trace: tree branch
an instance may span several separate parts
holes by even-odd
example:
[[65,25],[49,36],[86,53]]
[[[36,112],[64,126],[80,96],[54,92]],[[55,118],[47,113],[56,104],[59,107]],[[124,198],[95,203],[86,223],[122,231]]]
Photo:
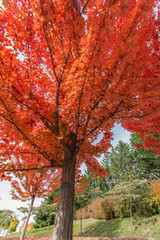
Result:
[[[47,26],[46,26],[44,22],[43,21],[42,25],[45,37],[47,44],[50,54],[52,66],[55,77],[58,83],[58,76],[57,76],[55,67],[53,57],[52,50],[49,43],[46,31]],[[42,1],[40,1],[41,6],[41,10],[44,17],[45,17],[43,9]]]
[[47,166],[35,167],[31,168],[19,169],[3,169],[4,172],[21,172],[28,171],[39,170],[49,168],[62,168],[62,165],[57,165],[55,166]]
[[0,156],[11,155],[20,155],[23,154],[21,155],[26,154],[37,155],[38,154],[39,156],[39,153],[29,152],[13,152],[11,153],[0,153]]
[[118,111],[118,110],[123,102],[123,100],[120,100],[120,102],[113,113],[109,116],[111,117],[107,117],[101,120],[101,122],[90,131],[86,136],[90,135],[92,133],[96,130],[106,121],[112,118],[113,118],[113,117]]
[[40,147],[31,140],[22,130],[18,127],[13,118],[9,110],[2,99],[0,99],[0,100],[4,106],[8,113],[10,117],[11,121],[9,121],[11,124],[15,126],[15,127],[18,131],[19,132],[20,132],[25,139],[28,140],[33,147],[37,148],[39,153],[48,160],[49,156],[46,152],[42,151]]
[[31,107],[25,103],[21,102],[23,101],[19,99],[15,96],[14,97],[16,101],[17,101],[29,109],[35,112],[35,114],[37,114],[40,118],[40,119],[43,123],[51,132],[55,134],[55,126],[45,117],[37,111],[33,110],[35,109]]
[[87,75],[91,61],[93,57],[94,52],[97,46],[101,31],[103,26],[105,22],[105,21],[108,11],[107,12],[106,10],[105,15],[103,19],[102,23],[99,30],[98,36],[97,36],[95,45],[92,52],[91,56],[89,60],[88,66],[85,72],[84,78],[81,90],[79,97],[79,101],[78,108],[77,117],[78,121],[77,123],[76,134],[78,133],[79,123],[80,113],[81,101],[83,94],[84,87]]

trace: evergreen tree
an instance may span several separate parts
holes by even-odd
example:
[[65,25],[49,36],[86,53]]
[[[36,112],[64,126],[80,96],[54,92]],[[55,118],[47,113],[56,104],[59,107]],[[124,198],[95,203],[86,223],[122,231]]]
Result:
[[105,179],[103,178],[97,177],[93,177],[93,174],[89,171],[85,171],[84,176],[89,181],[87,185],[86,183],[85,190],[85,191],[87,195],[90,200],[90,202],[95,199],[99,197],[103,197],[104,195],[109,189],[108,185]]
[[160,156],[156,155],[153,153],[143,148],[144,143],[143,142],[138,134],[132,132],[130,140],[131,150],[132,150],[131,153],[133,159],[134,157],[134,167],[136,172],[136,176],[141,179],[147,179],[151,180],[152,179],[156,179],[160,178]]
[[121,141],[119,141],[118,145],[114,148],[113,146],[110,154],[105,154],[105,155],[102,161],[102,165],[103,167],[108,169],[108,170],[111,175],[109,178],[107,177],[109,183],[110,188],[112,188],[115,184],[121,180],[122,181],[126,179],[128,179],[131,174],[134,175],[134,170],[135,172],[134,165],[134,159],[131,153],[131,150],[130,145]]
[[160,177],[160,156],[158,156],[147,150],[142,148],[138,148],[140,145],[141,147],[143,143],[141,139],[136,133],[132,133],[131,136],[130,140],[130,144],[125,143],[121,141],[120,140],[118,144],[114,149],[112,146],[111,153],[109,154],[105,154],[105,155],[102,161],[102,165],[105,169],[106,167],[111,175],[111,176],[106,178],[106,180],[110,189],[113,188],[114,185],[120,181],[128,180],[130,175],[132,175],[139,179],[149,179],[147,180],[155,179]]

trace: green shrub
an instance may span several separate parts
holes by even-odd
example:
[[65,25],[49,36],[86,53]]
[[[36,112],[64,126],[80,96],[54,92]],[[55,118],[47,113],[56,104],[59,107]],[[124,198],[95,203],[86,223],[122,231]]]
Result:
[[[158,204],[157,204],[152,196],[148,195],[147,197],[142,197],[138,199],[137,199],[133,202],[132,209],[132,214],[137,216],[138,217],[147,217],[152,216],[159,213]],[[119,217],[123,218],[131,216],[130,215],[130,205],[129,200],[125,199],[124,200],[116,199],[115,206],[115,217]]]
[[137,202],[136,207],[135,205],[135,210],[138,216],[141,217],[148,217],[158,214],[159,212],[158,204],[155,201],[154,197],[152,196],[147,196],[149,197],[142,198],[141,201]]
[[[129,217],[130,215],[130,204],[128,199],[122,199],[124,200],[118,199],[116,199],[115,204],[115,216],[118,217],[122,218]],[[133,207],[132,208],[132,212],[134,212]]]
[[101,206],[103,213],[105,217],[105,219],[109,220],[115,218],[116,216],[116,207],[115,202],[112,196],[107,196],[109,197],[104,198],[103,202],[102,200]]

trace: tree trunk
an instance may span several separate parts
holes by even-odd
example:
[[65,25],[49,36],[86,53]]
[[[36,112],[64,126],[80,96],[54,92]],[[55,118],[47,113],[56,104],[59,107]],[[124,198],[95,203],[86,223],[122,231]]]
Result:
[[35,198],[35,196],[32,196],[31,201],[31,202],[27,216],[24,227],[23,228],[21,235],[20,240],[24,240],[25,234],[27,227],[28,223],[32,210]]
[[130,218],[132,231],[134,231],[133,223],[132,218],[132,199],[130,199]]
[[75,168],[77,153],[76,155],[74,150],[72,153],[73,154],[69,154],[65,153],[62,172],[62,181],[61,183],[59,197],[57,209],[55,222],[53,236],[53,240],[72,240],[73,222],[73,217],[74,199],[74,195],[75,175]]
[[80,236],[82,236],[82,209],[80,207]]

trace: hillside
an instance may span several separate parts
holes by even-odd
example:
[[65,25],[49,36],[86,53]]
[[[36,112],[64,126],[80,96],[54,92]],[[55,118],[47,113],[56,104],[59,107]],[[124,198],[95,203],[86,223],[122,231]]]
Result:
[[[103,220],[91,219],[85,219],[82,221],[83,237],[95,237],[97,238],[91,238],[92,240],[99,239],[96,237],[101,237],[101,240],[108,238],[120,238],[124,239],[125,238],[131,238],[135,239],[139,238],[152,239],[160,239],[160,215],[159,215],[152,217],[135,221],[134,224],[135,228],[135,232],[131,232],[130,221],[128,218],[124,219]],[[31,230],[26,232],[26,240],[28,236],[29,240],[33,239],[32,240],[36,238],[43,238],[43,240],[47,240],[51,239],[53,230],[53,226],[48,226],[50,227],[46,227],[38,229]],[[73,229],[75,240],[79,240],[81,238],[75,238],[79,236],[80,236],[80,221],[78,221],[80,220],[74,221],[74,229]],[[3,237],[3,240],[7,239],[7,240],[15,238],[17,240],[18,240],[20,235],[19,233],[17,234],[13,234],[4,239]]]

